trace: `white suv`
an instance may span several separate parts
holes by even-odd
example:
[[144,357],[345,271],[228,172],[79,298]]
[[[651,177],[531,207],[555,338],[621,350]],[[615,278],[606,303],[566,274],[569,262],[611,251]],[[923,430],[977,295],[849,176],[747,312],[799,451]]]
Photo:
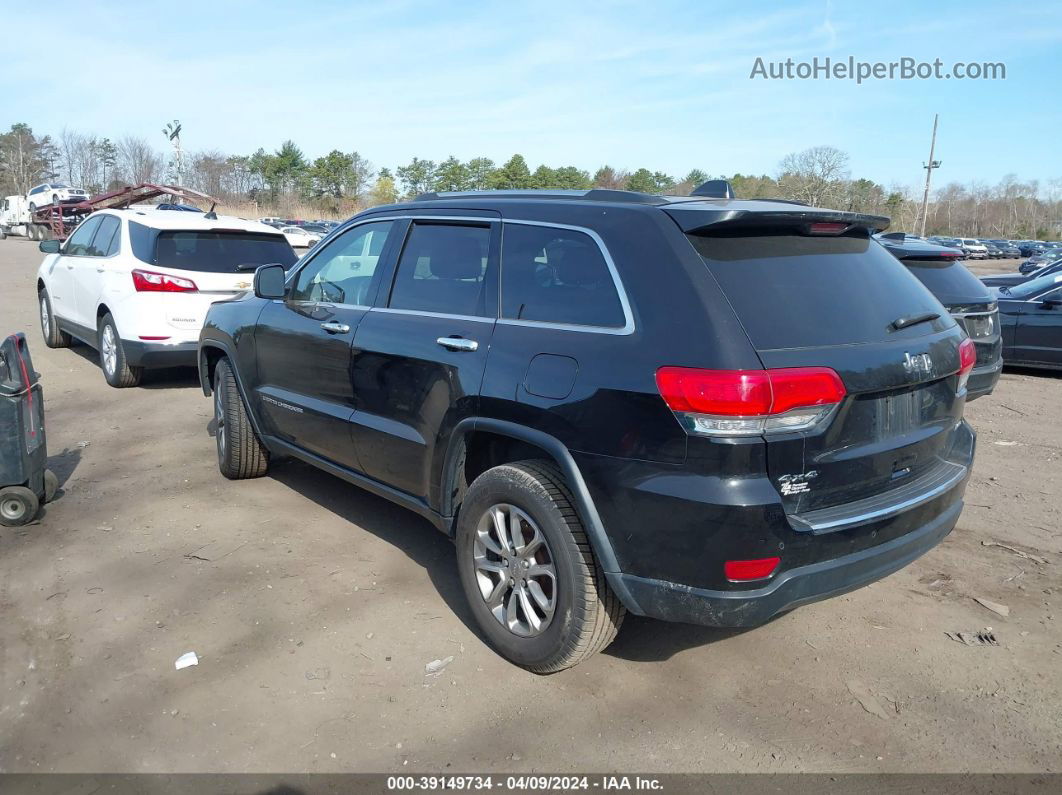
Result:
[[75,337],[100,351],[101,364],[107,383],[118,388],[138,385],[144,368],[196,365],[198,337],[209,305],[251,288],[256,266],[278,262],[288,269],[298,258],[282,233],[255,221],[158,209],[116,209],[96,212],[86,218],[62,245],[56,240],[41,241],[40,250],[47,254],[39,269],[37,282],[41,325],[46,345],[53,348],[68,347]]
[[45,206],[83,202],[89,197],[85,190],[72,187],[63,183],[45,183],[33,187],[26,195],[30,212]]

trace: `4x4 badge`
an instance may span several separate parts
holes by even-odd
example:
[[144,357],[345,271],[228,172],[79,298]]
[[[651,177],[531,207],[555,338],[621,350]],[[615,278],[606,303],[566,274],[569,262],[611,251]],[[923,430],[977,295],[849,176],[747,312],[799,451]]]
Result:
[[810,491],[810,485],[808,481],[818,477],[819,473],[815,469],[806,473],[791,475],[784,475],[778,478],[781,493],[785,496],[804,493]]

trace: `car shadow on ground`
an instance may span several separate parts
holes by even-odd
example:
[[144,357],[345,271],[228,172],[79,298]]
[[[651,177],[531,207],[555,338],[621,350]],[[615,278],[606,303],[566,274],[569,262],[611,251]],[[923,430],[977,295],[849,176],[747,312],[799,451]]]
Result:
[[269,476],[337,516],[399,549],[415,562],[424,568],[431,582],[447,606],[471,632],[483,639],[464,597],[459,579],[453,544],[427,520],[404,508],[297,460],[279,460],[270,462]]
[[[197,367],[179,367],[150,369],[145,371],[138,388],[146,389],[199,388],[198,372]],[[99,355],[97,351],[89,345],[76,341],[69,349],[98,369],[101,367]],[[103,372],[100,368],[99,378],[103,379]]]
[[728,629],[667,622],[628,614],[616,639],[603,653],[608,656],[633,662],[658,662],[667,660],[680,652],[725,640],[750,630],[746,629]]
[[[447,606],[472,633],[486,642],[468,606],[458,575],[453,544],[428,521],[410,511],[300,461],[285,460],[271,462],[269,476],[348,522],[395,546],[424,568],[431,582]],[[659,621],[629,614],[617,638],[604,652],[609,656],[633,662],[646,662],[667,660],[679,652],[724,640],[747,631],[743,629],[724,629]]]
[[1003,372],[1006,374],[1050,378],[1057,379],[1062,378],[1062,369],[1055,369],[1031,367],[1014,364],[1010,364],[1005,362]]

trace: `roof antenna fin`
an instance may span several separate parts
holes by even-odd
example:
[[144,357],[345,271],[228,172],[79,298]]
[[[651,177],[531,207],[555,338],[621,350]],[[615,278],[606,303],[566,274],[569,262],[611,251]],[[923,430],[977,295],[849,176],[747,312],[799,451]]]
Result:
[[726,180],[708,180],[693,190],[690,195],[707,198],[724,199],[732,199],[736,198],[731,184]]

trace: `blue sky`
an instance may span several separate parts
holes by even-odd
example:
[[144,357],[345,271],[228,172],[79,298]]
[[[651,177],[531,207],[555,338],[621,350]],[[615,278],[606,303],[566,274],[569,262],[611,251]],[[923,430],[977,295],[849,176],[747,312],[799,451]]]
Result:
[[[680,176],[694,166],[711,173],[772,173],[787,153],[823,143],[849,152],[853,174],[888,184],[919,184],[934,112],[941,113],[935,181],[995,182],[1008,173],[1045,183],[1062,176],[1059,145],[1062,7],[1059,2],[893,2],[886,4],[815,2],[509,2],[194,2],[175,3],[77,3],[64,5],[62,24],[54,24],[53,9],[37,3],[5,2],[0,44],[5,63],[0,126],[23,120],[40,133],[58,134],[64,126],[100,136],[142,135],[164,149],[161,127],[173,117],[183,121],[185,149],[246,153],[293,138],[309,156],[356,149],[378,166],[394,167],[412,159],[487,156],[499,162],[520,151],[532,164],[660,170]],[[995,61],[1006,63],[1006,81],[880,81],[861,84],[834,80],[750,81],[754,59],[848,58],[860,60]],[[47,37],[18,35],[16,31],[48,30]]]

